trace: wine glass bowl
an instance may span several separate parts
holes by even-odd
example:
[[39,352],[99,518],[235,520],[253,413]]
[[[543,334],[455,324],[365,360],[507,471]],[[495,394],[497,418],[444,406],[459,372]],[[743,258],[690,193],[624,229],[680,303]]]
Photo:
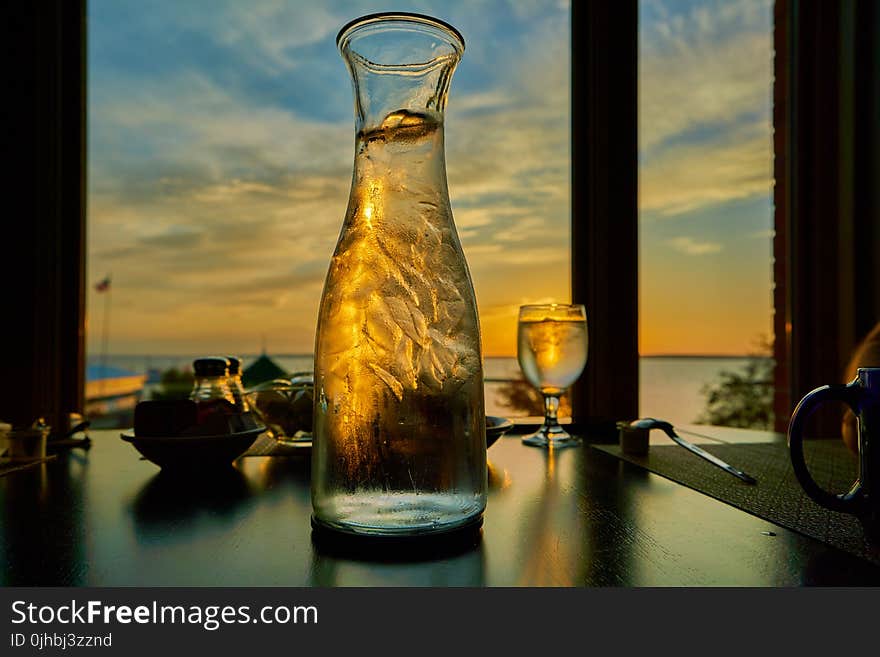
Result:
[[521,306],[519,310],[517,354],[520,367],[527,381],[541,392],[544,398],[545,414],[543,425],[535,433],[523,438],[523,442],[530,445],[559,447],[580,444],[580,439],[572,436],[559,425],[557,417],[560,396],[579,378],[586,364],[588,348],[588,336],[586,312],[582,304],[533,304]]

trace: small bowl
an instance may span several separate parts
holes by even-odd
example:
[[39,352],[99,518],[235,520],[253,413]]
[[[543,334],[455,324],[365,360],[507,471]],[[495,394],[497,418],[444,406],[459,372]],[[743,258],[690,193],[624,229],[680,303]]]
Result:
[[503,417],[490,416],[486,416],[486,442],[487,448],[496,442],[500,437],[514,426],[513,422]]
[[291,379],[278,379],[261,384],[247,391],[246,396],[249,404],[269,433],[277,442],[295,447],[312,442],[312,412],[314,389],[313,379],[309,375],[295,377]]
[[195,470],[204,470],[225,467],[248,450],[259,435],[265,431],[265,426],[237,433],[207,436],[142,437],[127,433],[121,434],[121,438],[134,446],[136,450],[148,460],[164,469]]

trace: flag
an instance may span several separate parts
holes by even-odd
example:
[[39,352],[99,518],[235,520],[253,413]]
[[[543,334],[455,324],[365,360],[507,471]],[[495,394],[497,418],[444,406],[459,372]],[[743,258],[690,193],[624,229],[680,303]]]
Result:
[[102,280],[98,282],[95,286],[95,290],[98,292],[104,292],[109,290],[111,282],[110,276],[108,275]]

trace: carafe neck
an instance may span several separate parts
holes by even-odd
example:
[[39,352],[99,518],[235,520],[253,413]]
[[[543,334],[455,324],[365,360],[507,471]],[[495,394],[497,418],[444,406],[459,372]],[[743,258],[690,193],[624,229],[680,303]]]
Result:
[[355,127],[358,135],[364,135],[386,129],[390,122],[399,124],[401,117],[425,117],[442,127],[450,79],[458,59],[445,58],[415,72],[409,72],[405,75],[378,71],[367,62],[357,57],[356,53],[351,53],[347,59],[355,94]]
[[428,116],[435,122],[442,125],[450,81],[464,49],[464,44],[460,34],[448,25],[426,17],[401,14],[390,14],[363,19],[346,26],[337,37],[337,44],[351,75],[355,98],[356,129],[357,135],[366,134],[382,129],[388,118],[400,115]]

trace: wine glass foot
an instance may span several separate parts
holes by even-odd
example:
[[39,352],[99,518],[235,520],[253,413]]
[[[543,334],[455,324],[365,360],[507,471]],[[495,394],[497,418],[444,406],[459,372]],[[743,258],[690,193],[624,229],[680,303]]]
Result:
[[581,445],[582,439],[571,435],[558,425],[549,427],[545,425],[540,428],[537,432],[523,438],[522,442],[527,445],[541,447],[547,447],[560,448]]

